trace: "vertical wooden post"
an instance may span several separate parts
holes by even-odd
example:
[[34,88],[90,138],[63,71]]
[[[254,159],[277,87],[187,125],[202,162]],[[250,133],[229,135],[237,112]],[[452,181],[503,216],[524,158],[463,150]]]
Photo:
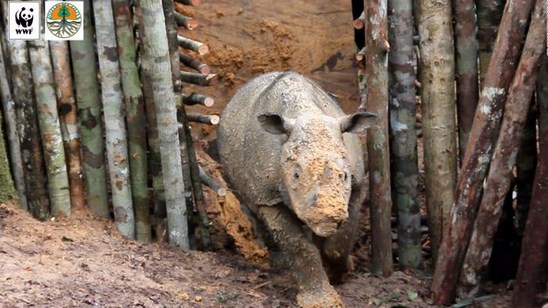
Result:
[[376,113],[379,117],[375,125],[371,127],[368,133],[367,146],[369,164],[371,207],[372,258],[372,271],[389,277],[393,271],[390,219],[392,206],[390,180],[390,163],[388,121],[388,52],[389,46],[387,34],[388,27],[387,16],[387,0],[365,1],[366,30],[366,44],[367,48],[366,57],[366,71],[367,87],[366,106],[368,112]]

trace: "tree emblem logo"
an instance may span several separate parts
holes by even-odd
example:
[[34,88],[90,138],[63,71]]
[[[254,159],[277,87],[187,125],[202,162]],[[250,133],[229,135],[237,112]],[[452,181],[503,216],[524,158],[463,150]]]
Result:
[[77,7],[70,3],[63,2],[55,4],[51,7],[46,16],[46,25],[50,33],[57,37],[62,39],[66,39],[71,37],[75,35],[79,31],[82,24],[82,16],[80,11]]

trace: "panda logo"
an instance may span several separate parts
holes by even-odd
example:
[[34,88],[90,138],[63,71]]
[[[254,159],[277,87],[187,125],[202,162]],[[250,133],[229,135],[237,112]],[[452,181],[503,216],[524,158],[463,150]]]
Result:
[[22,7],[21,10],[17,11],[15,15],[15,20],[17,24],[18,25],[24,28],[28,28],[32,25],[34,17],[33,10],[33,8],[30,8],[27,12],[25,7]]

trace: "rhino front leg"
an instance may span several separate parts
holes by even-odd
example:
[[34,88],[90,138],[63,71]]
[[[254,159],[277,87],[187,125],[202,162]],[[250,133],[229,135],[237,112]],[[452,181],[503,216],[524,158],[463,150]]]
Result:
[[263,206],[259,207],[259,213],[263,221],[268,228],[272,236],[274,241],[287,256],[290,269],[299,289],[299,293],[297,296],[297,303],[302,307],[342,307],[344,306],[339,296],[335,290],[330,284],[323,267],[319,250],[310,240],[306,238],[301,229],[301,224],[284,205],[277,205],[275,206]]

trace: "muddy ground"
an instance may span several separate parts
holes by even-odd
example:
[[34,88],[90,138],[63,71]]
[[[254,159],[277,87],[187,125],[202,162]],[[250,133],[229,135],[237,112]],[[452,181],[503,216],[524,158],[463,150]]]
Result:
[[[13,204],[0,205],[0,307],[84,307],[88,306],[111,307],[293,307],[296,291],[287,272],[271,268],[265,257],[266,253],[249,241],[249,228],[235,207],[239,203],[231,197],[221,202],[208,193],[210,219],[218,232],[214,252],[193,251],[186,253],[162,243],[144,244],[122,238],[111,221],[95,218],[85,209],[76,209],[72,218],[39,222]],[[216,104],[212,109],[194,108],[190,111],[218,114],[240,85],[253,76],[268,71],[291,69],[312,78],[338,97],[345,111],[354,111],[358,103],[350,0],[301,1],[239,0],[205,0],[194,14],[200,25],[192,32],[181,30],[182,35],[206,42],[212,52],[203,58],[219,76],[217,84],[208,88],[188,86],[184,92],[196,91],[214,96]],[[428,297],[429,271],[413,273],[397,271],[389,278],[374,277],[367,270],[369,252],[367,223],[364,222],[354,254],[356,268],[345,283],[336,287],[347,307],[430,307]],[[214,128],[194,125],[194,133],[205,149],[215,136]],[[507,293],[490,302],[486,307],[504,307],[508,297]],[[201,159],[210,173],[221,172],[215,162]]]

